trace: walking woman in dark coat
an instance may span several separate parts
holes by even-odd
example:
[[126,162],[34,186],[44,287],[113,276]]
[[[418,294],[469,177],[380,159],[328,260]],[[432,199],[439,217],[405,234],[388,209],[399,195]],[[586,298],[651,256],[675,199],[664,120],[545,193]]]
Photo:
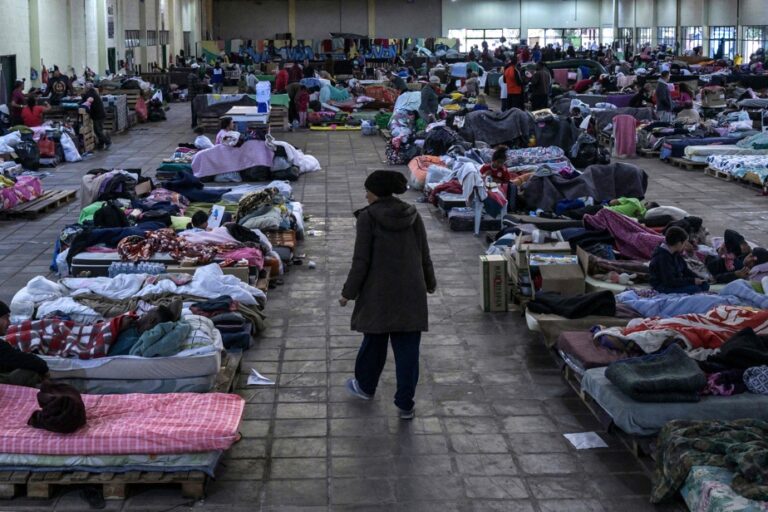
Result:
[[372,399],[387,358],[388,342],[391,341],[396,363],[397,390],[394,401],[401,419],[412,419],[414,415],[414,398],[419,372],[419,349],[421,333],[428,330],[427,293],[435,293],[436,282],[423,221],[414,206],[392,196],[407,191],[407,179],[399,172],[378,170],[372,173],[365,182],[366,197],[370,205],[356,212],[357,228],[353,262],[339,302],[344,307],[350,299],[355,301],[351,324],[351,329],[365,334],[356,360],[355,377],[347,380],[346,388],[356,397],[367,400]]

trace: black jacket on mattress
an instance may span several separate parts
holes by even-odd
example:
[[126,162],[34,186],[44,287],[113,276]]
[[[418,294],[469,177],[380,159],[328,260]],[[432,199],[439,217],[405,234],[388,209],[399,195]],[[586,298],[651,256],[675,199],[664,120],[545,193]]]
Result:
[[551,292],[544,292],[536,293],[535,299],[529,302],[527,307],[532,313],[552,314],[559,315],[570,319],[581,318],[592,315],[603,316],[616,316],[616,304],[614,294],[610,291],[603,291],[568,297],[564,297],[557,293]]

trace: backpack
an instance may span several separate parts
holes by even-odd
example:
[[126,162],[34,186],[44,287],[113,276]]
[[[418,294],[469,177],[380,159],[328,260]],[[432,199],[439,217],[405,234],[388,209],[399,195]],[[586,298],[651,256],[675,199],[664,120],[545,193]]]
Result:
[[590,135],[583,133],[578,138],[576,142],[573,146],[569,155],[572,163],[577,168],[584,168],[590,165],[598,163],[600,156],[598,144],[596,139]]
[[122,209],[113,201],[107,201],[103,206],[96,211],[93,218],[94,226],[98,228],[129,227],[128,219]]

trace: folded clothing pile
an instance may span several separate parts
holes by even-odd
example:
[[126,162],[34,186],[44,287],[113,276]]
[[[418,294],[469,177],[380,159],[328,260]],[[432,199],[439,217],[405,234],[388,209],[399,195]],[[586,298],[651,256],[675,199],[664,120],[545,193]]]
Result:
[[251,341],[252,323],[243,316],[238,310],[239,303],[227,295],[205,301],[197,302],[191,305],[190,311],[197,315],[204,316],[210,319],[221,334],[224,347],[229,350],[249,349]]
[[605,372],[606,378],[633,399],[642,402],[696,402],[700,400],[700,393],[707,383],[707,377],[695,361],[689,357],[683,349],[674,344],[662,352],[618,361],[609,365]]

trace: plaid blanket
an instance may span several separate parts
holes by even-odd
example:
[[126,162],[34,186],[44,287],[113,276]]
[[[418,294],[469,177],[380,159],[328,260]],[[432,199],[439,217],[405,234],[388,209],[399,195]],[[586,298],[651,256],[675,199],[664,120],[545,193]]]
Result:
[[0,453],[43,455],[106,455],[194,453],[216,450],[227,450],[235,440],[245,401],[237,395],[217,393],[127,394],[123,395],[82,395],[88,420],[87,425],[73,434],[63,435],[27,426],[27,421],[34,410],[38,408],[36,397],[38,389],[0,384],[0,410],[4,411],[0,419]]
[[90,359],[107,356],[110,347],[118,336],[120,323],[125,315],[121,315],[108,321],[99,322],[92,324],[78,324],[72,321],[49,318],[37,320],[28,320],[18,324],[10,325],[6,336],[6,341],[13,346],[24,352],[69,358]]

